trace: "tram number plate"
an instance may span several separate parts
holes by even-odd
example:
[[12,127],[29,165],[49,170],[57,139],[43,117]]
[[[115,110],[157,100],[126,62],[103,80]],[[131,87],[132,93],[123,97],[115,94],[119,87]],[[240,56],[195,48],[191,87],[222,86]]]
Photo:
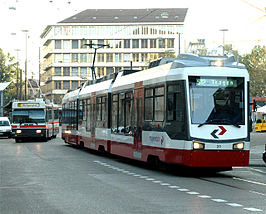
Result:
[[222,148],[222,145],[217,145],[217,148]]

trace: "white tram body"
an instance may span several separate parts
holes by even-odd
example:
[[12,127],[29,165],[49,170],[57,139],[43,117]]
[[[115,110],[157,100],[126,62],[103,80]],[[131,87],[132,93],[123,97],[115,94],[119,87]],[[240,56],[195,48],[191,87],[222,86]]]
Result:
[[195,167],[221,167],[246,166],[249,162],[249,151],[250,147],[248,126],[249,122],[249,75],[244,66],[239,65],[230,58],[205,58],[184,54],[169,63],[138,72],[119,72],[114,78],[85,86],[81,89],[69,93],[63,99],[63,124],[62,137],[66,143],[74,144],[97,150],[102,150],[114,154],[143,161],[161,161]]
[[43,99],[37,98],[35,100],[19,101],[14,101],[12,104],[12,135],[14,139],[15,137],[16,142],[23,139],[40,138],[45,140],[56,136],[59,132],[59,109],[57,105],[50,103],[46,103]]

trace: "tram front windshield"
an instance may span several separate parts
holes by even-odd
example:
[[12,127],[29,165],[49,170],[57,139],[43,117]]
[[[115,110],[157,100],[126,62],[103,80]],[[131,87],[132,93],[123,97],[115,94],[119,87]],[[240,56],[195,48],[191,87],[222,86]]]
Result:
[[37,124],[40,123],[44,123],[45,121],[45,113],[43,109],[21,109],[19,110],[15,110],[12,112],[13,116],[13,123],[21,123],[19,124],[28,123],[33,123]]
[[237,127],[241,127],[238,125],[244,125],[245,110],[244,97],[244,78],[228,77],[210,77],[190,76],[189,79],[190,112],[191,116],[191,120],[192,124],[198,124],[201,126],[207,124],[224,124],[233,125]]

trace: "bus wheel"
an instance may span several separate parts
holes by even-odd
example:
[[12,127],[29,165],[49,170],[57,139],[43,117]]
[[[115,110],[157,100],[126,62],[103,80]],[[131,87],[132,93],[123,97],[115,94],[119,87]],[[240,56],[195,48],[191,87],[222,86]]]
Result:
[[15,138],[15,142],[17,143],[21,142],[21,139],[17,138]]

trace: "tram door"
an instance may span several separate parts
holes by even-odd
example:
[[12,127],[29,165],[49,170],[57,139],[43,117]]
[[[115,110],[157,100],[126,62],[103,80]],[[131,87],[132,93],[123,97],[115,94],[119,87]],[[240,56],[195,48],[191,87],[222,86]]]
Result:
[[142,151],[141,153],[142,145],[142,121],[143,103],[143,91],[142,82],[138,83],[135,83],[134,92],[134,117],[133,121],[134,135],[134,152],[133,154],[135,158],[139,158],[139,160],[142,156]]

